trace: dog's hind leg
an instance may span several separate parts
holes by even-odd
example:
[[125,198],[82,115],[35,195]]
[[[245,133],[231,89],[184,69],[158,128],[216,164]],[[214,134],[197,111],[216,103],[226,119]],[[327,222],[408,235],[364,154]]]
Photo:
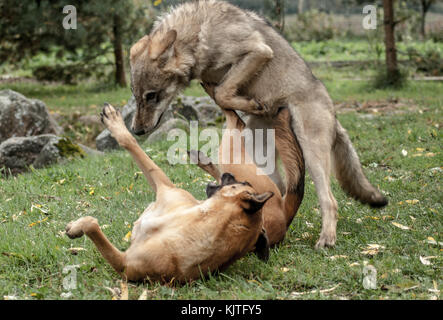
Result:
[[66,227],[66,233],[69,238],[73,239],[81,237],[85,234],[93,241],[97,248],[103,256],[119,274],[123,276],[125,271],[125,254],[119,251],[106,237],[101,230],[96,219],[92,217],[83,217],[75,221],[69,223]]
[[196,165],[209,174],[219,183],[221,182],[221,175],[220,171],[215,164],[212,163],[211,159],[201,152],[202,151],[190,150],[192,151],[188,151],[188,154],[191,159],[192,160],[197,161]]
[[163,186],[170,187],[174,187],[174,185],[166,175],[147,155],[140,147],[135,139],[127,129],[120,112],[115,110],[111,105],[106,104],[102,111],[101,118],[102,121],[110,131],[112,135],[122,147],[128,151],[144,174],[154,191],[158,193],[159,188]]

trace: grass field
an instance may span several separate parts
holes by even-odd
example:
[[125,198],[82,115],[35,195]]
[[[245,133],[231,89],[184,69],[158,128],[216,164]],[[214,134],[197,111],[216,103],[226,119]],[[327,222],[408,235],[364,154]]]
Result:
[[[333,191],[339,204],[338,240],[335,249],[314,250],[321,226],[318,201],[312,182],[308,177],[303,203],[282,244],[272,249],[269,261],[265,264],[251,254],[237,262],[224,272],[183,286],[149,283],[129,286],[129,299],[137,299],[146,288],[148,299],[439,299],[442,288],[442,243],[443,239],[442,170],[443,82],[410,82],[405,88],[397,90],[374,90],[364,81],[345,80],[350,71],[337,71],[321,68],[313,71],[325,82],[335,103],[343,108],[338,114],[338,118],[349,133],[369,179],[387,195],[391,203],[382,210],[372,209],[346,197],[334,180]],[[112,299],[109,288],[120,287],[119,278],[86,237],[71,241],[63,233],[66,223],[81,216],[90,215],[96,217],[111,241],[122,250],[130,246],[125,238],[138,216],[154,198],[154,194],[127,153],[119,151],[100,157],[86,157],[0,181],[0,298],[10,296],[22,299],[62,299],[65,266],[77,265],[77,288],[72,291],[72,299]],[[122,106],[130,96],[130,90],[92,84],[75,86],[27,84],[18,83],[12,85],[0,84],[0,89],[11,88],[31,97],[42,99],[51,111],[66,114],[76,111],[82,114],[98,114],[104,101]],[[153,145],[143,145],[144,150],[162,167],[175,183],[188,190],[199,199],[205,199],[204,189],[210,179],[194,165],[169,166],[166,157],[167,141]],[[363,288],[364,266],[373,265],[377,271],[377,288],[373,290]],[[200,95],[204,92],[194,84],[185,94]],[[372,243],[381,246],[371,252],[365,252]]]

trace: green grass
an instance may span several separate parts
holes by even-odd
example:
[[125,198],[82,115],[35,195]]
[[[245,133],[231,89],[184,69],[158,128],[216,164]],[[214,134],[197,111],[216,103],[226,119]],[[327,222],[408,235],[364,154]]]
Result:
[[[308,178],[303,203],[282,244],[273,249],[268,263],[261,262],[252,254],[238,261],[223,273],[182,286],[163,286],[156,283],[129,286],[130,298],[135,299],[147,288],[149,299],[293,299],[292,292],[304,292],[297,299],[428,299],[436,294],[429,291],[435,285],[442,290],[442,263],[441,246],[426,243],[428,236],[442,242],[443,221],[442,216],[442,172],[430,169],[442,167],[442,136],[443,84],[439,82],[411,82],[408,87],[397,91],[369,90],[365,83],[336,79],[324,79],[335,102],[391,101],[396,98],[404,99],[417,108],[401,114],[372,113],[372,118],[360,112],[341,113],[337,116],[351,136],[369,180],[385,192],[390,201],[389,207],[379,210],[372,209],[348,198],[333,181],[333,191],[339,204],[338,240],[335,249],[315,250],[314,246],[321,228],[321,220],[317,198],[312,182]],[[138,216],[155,196],[142,177],[134,173],[139,171],[127,153],[120,151],[103,156],[75,160],[7,179],[0,179],[0,297],[14,295],[22,299],[59,299],[63,290],[63,268],[70,265],[80,265],[77,272],[78,288],[72,291],[74,299],[111,299],[112,295],[106,287],[119,287],[119,277],[100,255],[89,239],[83,238],[72,241],[61,233],[68,222],[81,216],[90,215],[96,217],[101,225],[108,225],[103,231],[117,247],[123,250],[129,246],[123,239]],[[66,111],[78,106],[99,105],[106,100],[114,103],[127,98],[128,90],[111,88],[102,91],[84,87],[41,87],[32,85],[19,87],[25,94],[43,99],[51,109],[60,108]],[[170,166],[166,160],[167,142],[143,147],[174,181],[200,199],[205,199],[204,188],[209,179],[200,169],[191,165]],[[377,290],[365,290],[362,284],[364,263],[372,264],[377,270]],[[386,248],[373,257],[361,253],[370,244],[379,244]],[[186,94],[200,95],[202,90],[195,83]],[[423,265],[419,257],[435,256],[431,265]],[[326,294],[309,292],[318,289],[328,289],[338,285],[336,289]],[[86,249],[73,256],[68,250],[72,246]],[[391,223],[408,226],[411,230],[402,230]],[[81,110],[94,113],[98,109],[86,108]],[[415,199],[420,201],[411,205],[406,201]],[[402,150],[409,152],[406,157],[402,155]],[[331,256],[344,256],[335,260]]]
[[[339,204],[338,240],[336,248],[316,251],[314,247],[321,229],[321,220],[316,194],[311,179],[307,179],[303,203],[282,244],[272,249],[269,261],[264,264],[252,254],[238,261],[223,273],[182,286],[164,286],[154,283],[129,286],[130,298],[135,299],[147,288],[149,299],[292,299],[291,292],[303,292],[299,299],[428,299],[438,294],[428,291],[435,288],[442,289],[442,246],[427,243],[428,236],[443,242],[442,172],[432,168],[442,168],[443,82],[409,82],[406,87],[396,90],[375,90],[365,81],[352,81],[356,76],[366,78],[374,75],[372,68],[342,68],[338,70],[322,65],[314,68],[314,74],[325,83],[335,103],[343,103],[349,108],[366,104],[392,104],[399,100],[404,106],[392,113],[372,109],[337,114],[339,119],[350,135],[369,180],[385,192],[390,201],[389,207],[379,210],[372,209],[348,198],[334,180],[333,191]],[[138,216],[155,197],[142,176],[135,174],[139,170],[127,153],[120,151],[101,156],[75,160],[0,181],[0,297],[12,295],[22,299],[59,299],[63,290],[63,267],[79,264],[77,273],[78,287],[72,291],[74,299],[109,299],[113,296],[107,288],[119,287],[119,277],[100,255],[89,239],[83,238],[72,241],[61,233],[67,223],[81,216],[90,215],[96,217],[101,225],[108,225],[103,231],[117,247],[123,250],[130,245],[123,239]],[[120,107],[130,98],[130,89],[92,83],[71,86],[56,84],[16,83],[0,85],[0,89],[13,89],[29,97],[43,100],[51,111],[67,117],[73,114],[98,114],[105,100]],[[158,143],[144,148],[175,182],[199,199],[205,199],[205,187],[209,179],[200,169],[191,165],[170,166],[165,158],[169,143]],[[327,49],[332,54],[314,56],[317,44],[302,44],[296,46],[307,60],[346,60],[360,54],[366,60],[364,44],[343,44],[351,49]],[[364,263],[372,264],[377,270],[377,290],[367,290],[362,287]],[[386,248],[373,257],[361,253],[370,244],[379,244]],[[197,83],[193,83],[184,94],[198,96],[205,94]],[[73,125],[67,135],[82,138],[83,128]],[[420,257],[435,256],[430,265],[420,263]],[[329,289],[338,286],[329,294],[309,293],[313,290]],[[69,250],[72,246],[87,249],[74,256]],[[407,226],[409,230],[398,229],[392,222]],[[411,205],[406,201],[416,199],[420,202]],[[323,44],[335,48],[342,44]],[[402,150],[407,150],[408,156],[402,156]]]
[[[382,42],[378,42],[378,46],[380,47],[380,57],[377,57],[375,48],[376,42],[372,46],[368,40],[360,39],[351,40],[347,39],[333,39],[319,42],[314,41],[298,42],[294,42],[293,46],[302,56],[306,61],[351,61],[385,59],[384,46]],[[413,41],[397,42],[397,47],[400,59],[407,59],[407,48],[414,48],[419,52],[423,53],[431,49],[437,50],[441,53],[443,53],[443,43],[439,42],[437,43],[430,40],[424,42],[418,41]]]

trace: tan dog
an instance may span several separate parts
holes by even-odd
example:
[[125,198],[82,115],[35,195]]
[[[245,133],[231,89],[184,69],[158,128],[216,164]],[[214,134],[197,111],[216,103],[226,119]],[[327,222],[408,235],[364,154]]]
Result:
[[[219,170],[203,153],[198,152],[198,166],[210,174],[220,183],[222,173],[230,172],[234,172],[237,179],[250,183],[255,190],[260,193],[270,191],[274,193],[274,197],[265,204],[262,210],[265,231],[271,246],[277,244],[283,240],[288,229],[302,201],[304,193],[304,182],[305,172],[303,156],[299,144],[290,127],[290,117],[288,108],[282,108],[273,121],[271,126],[276,130],[275,134],[276,138],[275,144],[283,163],[291,163],[291,166],[284,166],[286,177],[286,185],[284,198],[277,185],[266,175],[257,173],[257,167],[253,164],[248,164],[248,155],[244,153],[244,137],[241,144],[243,158],[240,164],[234,164],[232,152],[231,153],[231,158],[228,164],[221,162]],[[228,129],[238,129],[238,135],[245,129],[245,123],[238,116],[235,111],[224,110]],[[225,144],[229,143],[230,150],[232,150],[233,140],[237,137],[229,131],[225,131],[219,150],[219,159],[223,159],[223,150],[225,150]],[[204,85],[206,91],[212,98],[214,95],[214,87],[208,85]],[[195,155],[197,151],[192,151]]]
[[[292,121],[291,126],[301,146],[307,167],[315,185],[322,213],[322,229],[316,248],[335,245],[338,205],[331,191],[330,174],[333,169],[342,188],[355,198],[374,207],[385,206],[388,201],[365,177],[359,160],[346,131],[336,119],[333,103],[324,85],[314,77],[309,67],[285,39],[262,18],[252,12],[243,10],[224,1],[207,0],[184,3],[157,21],[151,33],[140,40],[131,49],[131,71],[133,90],[137,103],[137,111],[133,121],[133,131],[137,134],[145,134],[158,126],[167,107],[179,90],[189,85],[192,79],[216,84],[214,99],[224,109],[242,110],[251,114],[251,121],[245,125],[252,128],[261,122],[255,118],[274,118],[281,106],[288,106]],[[294,161],[286,159],[285,167],[290,167]]]
[[77,238],[85,234],[91,239],[104,257],[118,273],[128,280],[137,281],[147,279],[166,281],[174,279],[181,282],[195,279],[214,271],[223,269],[255,248],[260,258],[267,259],[268,246],[266,237],[262,230],[263,220],[261,210],[264,204],[273,196],[273,192],[258,193],[250,184],[237,182],[232,174],[226,173],[220,178],[221,185],[217,187],[210,186],[207,191],[209,198],[205,201],[198,201],[189,192],[175,187],[161,169],[146,155],[126,128],[120,113],[108,104],[103,110],[102,120],[119,144],[130,153],[156,193],[156,201],[150,205],[134,224],[130,247],[123,253],[113,246],[102,232],[96,219],[91,217],[84,217],[67,225],[66,232],[70,238]]

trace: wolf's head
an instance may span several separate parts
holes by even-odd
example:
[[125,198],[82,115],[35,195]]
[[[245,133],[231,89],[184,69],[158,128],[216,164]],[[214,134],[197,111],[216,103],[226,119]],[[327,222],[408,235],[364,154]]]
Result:
[[131,49],[130,57],[132,90],[137,103],[137,109],[132,124],[132,129],[135,134],[140,135],[153,131],[160,124],[162,116],[170,103],[180,90],[189,84],[190,64],[189,58],[186,59],[184,53],[180,53],[177,48],[177,34],[176,30],[170,30],[166,32],[160,30],[152,34],[144,37],[137,42]]

